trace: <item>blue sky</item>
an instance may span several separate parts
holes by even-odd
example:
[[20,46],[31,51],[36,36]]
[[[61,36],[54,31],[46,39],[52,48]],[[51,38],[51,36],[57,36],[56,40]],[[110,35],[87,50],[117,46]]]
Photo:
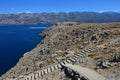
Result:
[[31,12],[63,12],[78,11],[92,11],[96,12],[109,11],[113,11],[120,12],[120,0],[0,0],[0,13],[13,13],[28,12],[28,13]]

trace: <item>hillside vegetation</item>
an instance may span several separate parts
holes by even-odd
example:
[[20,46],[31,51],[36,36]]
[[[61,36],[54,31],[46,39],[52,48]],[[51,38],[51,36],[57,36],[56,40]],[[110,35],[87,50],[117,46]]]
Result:
[[[99,48],[87,57],[83,58],[83,61],[78,60],[75,64],[80,65],[85,67],[90,68],[96,71],[102,75],[110,80],[119,80],[120,78],[120,34],[120,23],[87,23],[69,22],[60,22],[49,28],[44,31],[39,35],[45,38],[34,48],[34,49],[29,52],[25,53],[23,56],[16,65],[15,67],[14,67],[1,77],[4,78],[19,78],[19,76],[28,75],[26,74],[37,72],[35,71],[40,70],[50,66],[51,65],[58,63],[65,60],[74,55],[79,53],[83,50],[90,47],[99,47]],[[48,76],[46,76],[45,80],[47,79],[49,80],[50,77],[60,80],[62,80],[58,74],[62,72],[58,71],[54,74],[52,74]]]

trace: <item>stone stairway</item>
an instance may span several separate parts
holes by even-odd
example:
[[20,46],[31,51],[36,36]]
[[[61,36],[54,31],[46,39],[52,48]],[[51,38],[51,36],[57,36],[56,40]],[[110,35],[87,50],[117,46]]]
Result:
[[[37,71],[36,73],[32,73],[23,77],[22,76],[19,80],[36,80],[42,77],[47,74],[59,69],[61,69],[63,65],[70,63],[75,63],[78,59],[82,58],[81,59],[84,57],[89,55],[89,54],[97,49],[97,47],[93,47],[86,49],[82,51],[78,54],[75,55],[64,61],[59,63],[59,64],[54,65],[42,70]],[[17,80],[19,79],[11,79],[13,80]],[[9,80],[11,80],[10,78]]]

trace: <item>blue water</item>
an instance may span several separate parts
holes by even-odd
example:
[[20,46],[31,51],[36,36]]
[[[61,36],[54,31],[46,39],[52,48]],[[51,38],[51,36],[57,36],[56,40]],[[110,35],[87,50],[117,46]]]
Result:
[[[0,26],[0,75],[3,74],[7,71],[17,63],[19,59],[23,54],[24,53],[29,51],[35,47],[36,47],[36,45],[40,42],[42,38],[37,35],[42,32],[44,29],[44,27],[49,27],[53,25],[49,24],[40,24],[38,25],[25,25],[9,26]],[[38,28],[33,28],[35,27],[40,27]],[[41,27],[43,28],[40,28]]]

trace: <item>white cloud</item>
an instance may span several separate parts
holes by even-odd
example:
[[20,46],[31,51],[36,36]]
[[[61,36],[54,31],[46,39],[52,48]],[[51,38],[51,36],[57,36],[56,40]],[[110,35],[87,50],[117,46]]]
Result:
[[26,13],[33,13],[30,11],[26,11]]
[[99,13],[103,13],[105,11],[99,11]]
[[13,8],[11,8],[11,13],[21,14],[22,13],[34,13],[30,11],[15,11],[15,9]]

